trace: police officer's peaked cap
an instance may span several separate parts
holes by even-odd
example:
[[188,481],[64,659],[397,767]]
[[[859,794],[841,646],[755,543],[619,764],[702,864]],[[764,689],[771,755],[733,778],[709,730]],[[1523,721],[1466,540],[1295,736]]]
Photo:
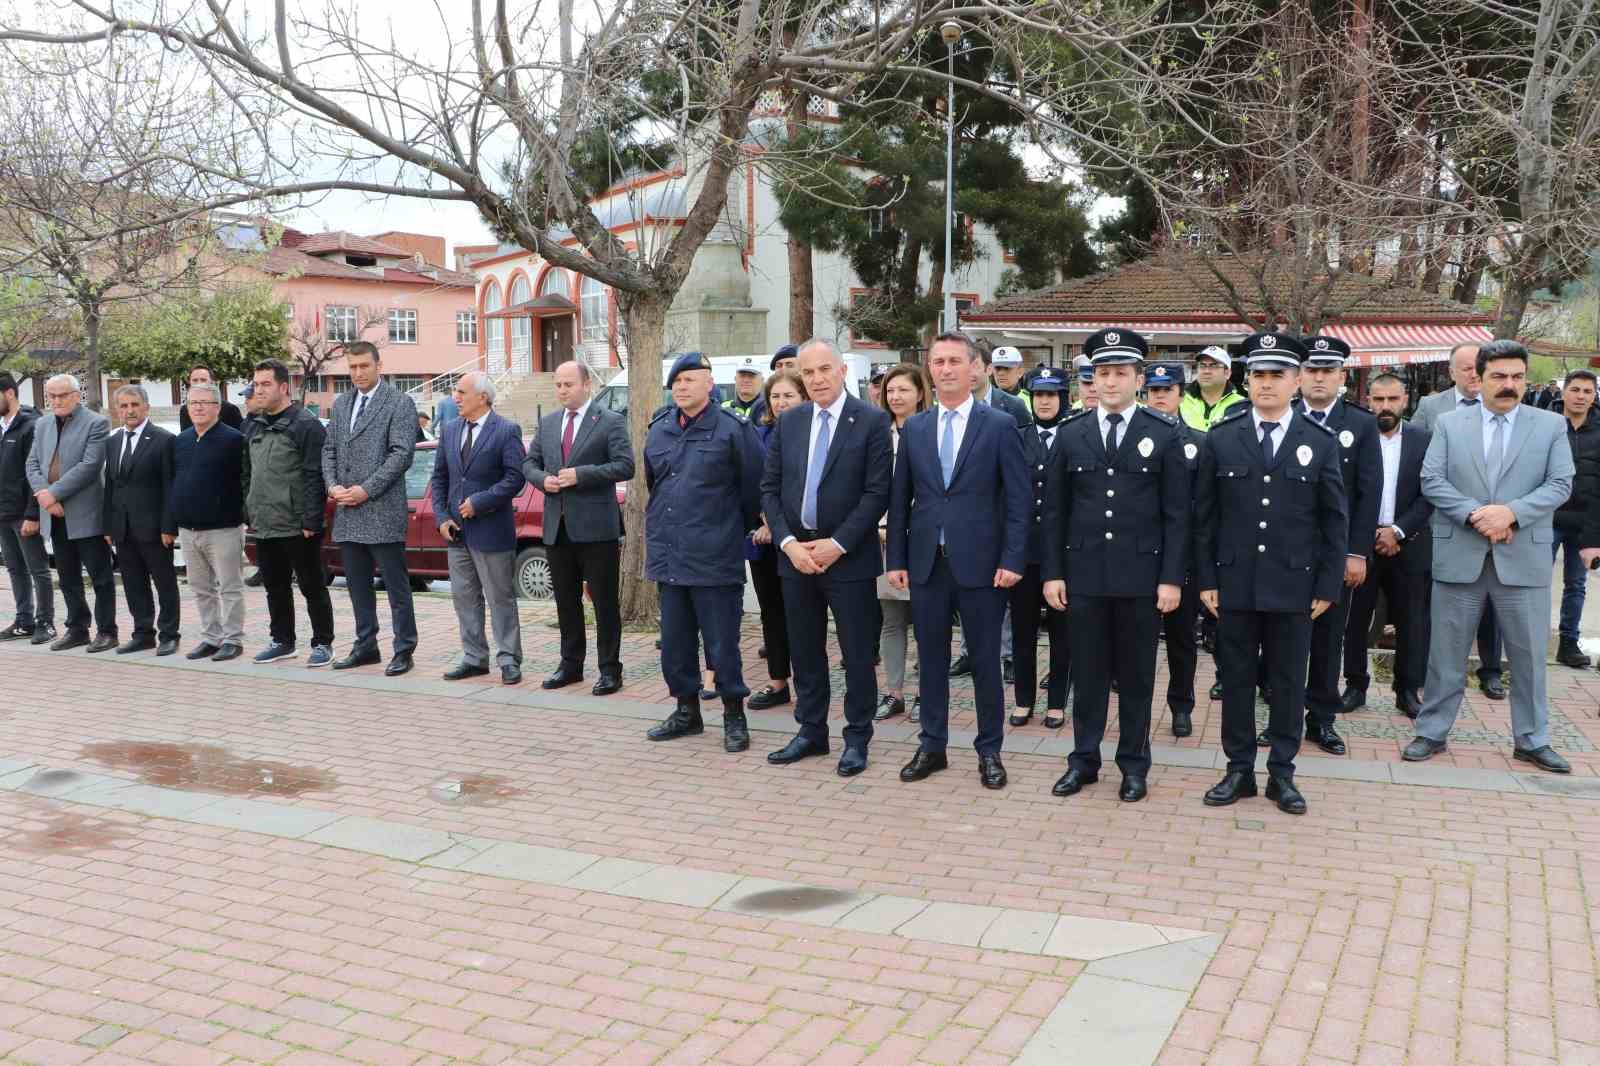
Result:
[[1317,335],[1304,339],[1308,354],[1304,362],[1307,367],[1317,367],[1336,368],[1343,367],[1351,354],[1350,346],[1342,339],[1326,335]]
[[1240,345],[1247,367],[1269,369],[1298,369],[1306,357],[1307,351],[1300,337],[1284,333],[1258,332],[1245,339]]
[[680,355],[671,367],[665,383],[667,388],[671,388],[677,375],[682,372],[692,370],[701,370],[712,371],[712,365],[709,358],[703,352],[689,352]]
[[1163,387],[1182,386],[1185,382],[1185,377],[1183,364],[1174,362],[1156,362],[1148,365],[1145,369],[1145,387]]
[[1028,385],[1031,393],[1059,393],[1067,387],[1067,379],[1065,373],[1058,368],[1047,366],[1042,366],[1037,368],[1030,374]]
[[887,364],[876,364],[872,369],[869,376],[870,383],[877,384],[881,382],[887,375],[891,367]]
[[1116,327],[1099,331],[1085,339],[1083,350],[1093,365],[1107,365],[1137,363],[1143,362],[1149,351],[1148,340],[1133,330]]
[[786,344],[777,349],[770,360],[769,369],[775,370],[779,362],[786,359],[797,358],[798,352],[797,346],[793,344]]

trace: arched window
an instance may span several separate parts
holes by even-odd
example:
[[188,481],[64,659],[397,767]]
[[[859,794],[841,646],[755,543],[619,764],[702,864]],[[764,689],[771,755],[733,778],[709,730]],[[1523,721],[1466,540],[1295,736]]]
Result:
[[597,279],[585,277],[581,289],[581,307],[582,339],[584,343],[605,342],[609,334],[609,289]]
[[485,286],[483,307],[485,319],[486,352],[492,355],[504,353],[504,320],[489,317],[491,313],[501,310],[503,306],[501,287],[497,281],[491,279]]
[[570,299],[571,289],[570,279],[566,271],[560,268],[553,268],[545,276],[540,287],[540,295],[558,295]]
[[[511,319],[510,345],[513,356],[526,355],[531,352],[531,317],[524,315]],[[508,306],[515,308],[531,299],[531,285],[526,274],[520,274],[511,286]]]

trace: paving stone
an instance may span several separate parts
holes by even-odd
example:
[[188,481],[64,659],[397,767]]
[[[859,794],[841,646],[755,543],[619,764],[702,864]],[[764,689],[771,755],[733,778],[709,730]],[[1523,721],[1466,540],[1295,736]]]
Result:
[[242,829],[277,837],[298,838],[303,837],[339,819],[341,815],[335,812],[293,807],[269,802],[228,797],[195,809],[185,816],[186,820],[233,829]]
[[1187,993],[1084,973],[1075,979],[1065,996],[1030,1038],[1014,1061],[1016,1066],[1152,1066],[1188,1001]]
[[[125,810],[153,817],[161,817],[187,820],[192,812],[216,802],[217,798],[214,794],[191,792],[133,783],[127,787],[95,798],[98,804],[109,808]],[[74,802],[83,802],[82,797],[74,795]]]
[[345,816],[303,835],[305,841],[414,862],[446,850],[454,844],[452,836],[443,831],[366,817]]
[[981,943],[983,935],[999,916],[1002,909],[998,907],[944,902],[932,902],[919,913],[896,929],[898,935],[915,939],[975,947]]
[[1302,756],[1295,760],[1295,776],[1302,777],[1376,782],[1386,784],[1393,783],[1390,771],[1391,764],[1372,760],[1354,760],[1343,758],[1306,757],[1302,748]]
[[1481,791],[1522,792],[1519,776],[1506,771],[1399,762],[1390,765],[1393,780],[1399,784]]
[[77,1039],[78,1043],[97,1048],[103,1048],[109,1046],[127,1035],[128,1030],[120,1026],[107,1024],[95,1027]]
[[511,842],[501,842],[494,845],[456,867],[462,871],[486,874],[551,885],[564,884],[598,861],[599,856],[571,850],[550,848]]
[[1006,908],[996,918],[983,934],[979,944],[982,948],[1037,954],[1041,952],[1056,924],[1059,914]]
[[833,923],[835,928],[867,933],[890,934],[931,906],[927,901],[884,895],[869,900],[842,916]]
[[1100,959],[1090,963],[1085,973],[1189,993],[1198,985],[1223,939],[1217,935],[1210,935]]
[[659,865],[636,877],[607,890],[615,894],[658,902],[708,908],[741,879],[736,875],[676,866]]
[[604,857],[562,882],[563,887],[602,892],[612,892],[620,885],[655,870],[658,864],[613,857]]
[[30,759],[0,758],[0,788],[7,788],[14,787],[7,783],[11,778],[15,777],[25,780],[24,772],[38,769],[36,762]]
[[1043,954],[1090,961],[1124,953],[1167,944],[1167,940],[1154,925],[1095,918],[1060,915],[1043,950]]

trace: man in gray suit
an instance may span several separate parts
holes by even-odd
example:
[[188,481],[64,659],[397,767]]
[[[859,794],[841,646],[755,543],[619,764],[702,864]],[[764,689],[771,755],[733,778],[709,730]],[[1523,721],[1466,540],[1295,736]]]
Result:
[[1402,752],[1406,761],[1423,761],[1443,751],[1464,695],[1464,658],[1485,604],[1494,605],[1516,681],[1511,694],[1514,757],[1554,773],[1570,773],[1570,766],[1549,744],[1545,654],[1549,625],[1553,513],[1569,497],[1575,471],[1563,417],[1520,404],[1527,376],[1527,351],[1515,341],[1499,340],[1482,346],[1476,357],[1476,373],[1483,383],[1482,403],[1438,416],[1421,472],[1422,491],[1435,508],[1432,520],[1433,626],[1424,704],[1416,722],[1417,735]]
[[[1481,403],[1481,381],[1476,368],[1479,346],[1474,344],[1457,344],[1450,352],[1450,374],[1454,387],[1429,395],[1420,400],[1411,420],[1432,434],[1440,417],[1459,408],[1478,408]],[[1504,700],[1506,693],[1504,688],[1500,637],[1493,606],[1487,605],[1477,631],[1477,642],[1480,664],[1477,674],[1483,693],[1492,700]]]
[[[62,636],[49,647],[58,651],[87,645],[90,653],[104,652],[117,646],[116,601],[111,551],[102,538],[102,471],[109,419],[82,406],[80,384],[73,375],[59,374],[46,381],[45,396],[51,414],[38,419],[25,473],[39,507],[41,525],[55,555],[67,612]],[[90,612],[83,590],[82,572],[87,568],[95,596],[93,615],[96,633],[92,643],[89,634]]]
[[541,684],[546,690],[581,682],[586,654],[586,633],[582,594],[586,582],[595,607],[598,679],[591,691],[596,695],[608,695],[621,689],[619,581],[622,520],[614,489],[634,475],[635,463],[625,417],[591,404],[592,379],[588,366],[572,360],[557,366],[554,377],[560,409],[542,418],[522,467],[528,481],[544,494],[543,537],[549,557],[560,630],[561,659],[556,671]]
[[412,461],[417,435],[416,407],[410,397],[382,379],[379,351],[370,342],[356,341],[345,348],[346,363],[353,387],[335,400],[321,459],[328,496],[337,503],[332,539],[340,545],[356,629],[356,641],[348,655],[332,664],[335,671],[380,663],[374,571],[381,572],[389,600],[395,652],[384,673],[392,677],[410,671],[417,632],[405,552],[408,518],[406,476]]

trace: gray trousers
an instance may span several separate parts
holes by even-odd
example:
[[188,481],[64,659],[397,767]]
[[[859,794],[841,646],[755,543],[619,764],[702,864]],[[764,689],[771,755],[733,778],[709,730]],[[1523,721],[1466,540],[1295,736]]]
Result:
[[885,674],[885,681],[882,692],[903,694],[907,669],[908,651],[908,636],[911,625],[911,605],[908,600],[880,599],[879,604],[882,613],[881,646],[880,651]]
[[245,608],[242,581],[243,535],[242,526],[211,530],[180,529],[181,543],[189,584],[193,592],[200,618],[202,643],[215,645],[232,644],[242,645]]
[[42,535],[23,537],[20,532],[22,520],[0,521],[0,552],[3,556],[15,602],[15,623],[27,627],[43,624],[53,624],[53,590],[47,554]]
[[451,592],[461,637],[463,665],[487,667],[489,650],[485,635],[484,620],[486,602],[491,620],[499,667],[520,666],[522,659],[519,616],[513,580],[515,551],[485,552],[453,544],[448,549]]
[[1431,607],[1432,625],[1424,703],[1415,725],[1418,736],[1444,742],[1456,719],[1465,689],[1465,664],[1486,603],[1492,603],[1514,680],[1509,691],[1515,748],[1530,750],[1549,745],[1545,652],[1547,644],[1551,602],[1550,584],[1529,587],[1505,585],[1498,580],[1492,553],[1488,553],[1478,580],[1466,584],[1433,580]]

